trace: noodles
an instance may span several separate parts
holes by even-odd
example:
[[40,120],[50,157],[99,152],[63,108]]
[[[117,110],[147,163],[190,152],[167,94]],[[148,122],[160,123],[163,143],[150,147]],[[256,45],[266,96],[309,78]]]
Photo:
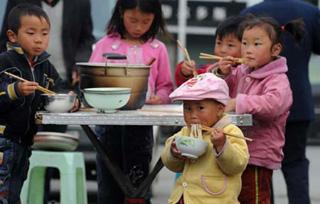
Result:
[[203,139],[202,135],[202,131],[201,126],[200,124],[191,124],[190,135],[192,137],[196,138]]

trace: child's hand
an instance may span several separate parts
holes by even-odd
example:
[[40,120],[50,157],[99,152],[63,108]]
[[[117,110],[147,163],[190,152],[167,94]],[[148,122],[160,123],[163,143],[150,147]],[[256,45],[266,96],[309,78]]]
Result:
[[181,155],[181,153],[176,146],[175,138],[174,138],[171,144],[170,151],[171,149],[171,154],[175,157],[180,159],[184,159],[182,160],[187,159]]
[[80,76],[79,72],[78,72],[75,70],[73,70],[72,73],[72,86],[74,86],[78,83],[80,82]]
[[162,104],[163,102],[160,97],[156,95],[151,95],[153,96],[149,96],[151,97],[145,101],[146,104],[157,105],[158,104]]
[[234,98],[229,100],[227,105],[226,106],[224,111],[227,112],[234,112],[236,107],[236,99]]
[[231,71],[231,67],[234,65],[234,58],[229,56],[228,56],[226,57],[225,57],[220,60],[219,60],[218,64],[219,66],[219,70],[220,74],[225,75],[229,75]]
[[184,61],[182,65],[181,72],[182,75],[186,77],[189,77],[193,75],[194,70],[196,70],[195,65],[195,63],[192,59],[191,61],[191,65],[188,61]]
[[224,133],[223,134],[223,130],[215,128],[214,128],[212,132],[211,133],[211,141],[213,144],[213,146],[218,153],[221,152],[224,145],[226,141],[226,137]]
[[26,81],[24,82],[17,82],[18,84],[17,83],[17,88],[20,95],[25,96],[29,95],[35,92],[36,88],[37,90],[38,83],[33,81]]
[[[79,99],[77,97],[74,102],[73,106],[70,111],[71,112],[75,112],[79,110],[81,106],[81,103]],[[72,91],[71,91],[67,94],[70,95],[74,95],[76,94]]]

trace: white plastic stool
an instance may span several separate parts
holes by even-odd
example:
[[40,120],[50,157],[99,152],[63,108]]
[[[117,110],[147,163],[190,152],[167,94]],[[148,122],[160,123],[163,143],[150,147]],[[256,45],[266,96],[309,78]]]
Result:
[[30,166],[27,179],[24,183],[21,194],[22,204],[43,204],[44,197],[44,193],[45,171],[47,167],[53,167],[58,169],[60,174],[60,204],[87,204],[86,178],[85,173],[84,158],[82,153],[78,152],[63,152],[41,151],[32,151],[32,155],[30,159]]

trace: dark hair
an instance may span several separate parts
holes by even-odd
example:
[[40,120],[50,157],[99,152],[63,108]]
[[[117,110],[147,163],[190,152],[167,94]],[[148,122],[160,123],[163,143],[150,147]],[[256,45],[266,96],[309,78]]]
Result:
[[21,3],[23,4],[19,4],[13,8],[11,10],[8,15],[8,19],[7,23],[8,25],[8,29],[12,30],[16,34],[21,26],[21,18],[24,16],[35,16],[39,18],[39,19],[44,18],[50,26],[50,21],[48,15],[43,11],[41,7],[31,4],[25,3]]
[[232,16],[230,17],[229,17],[218,25],[215,36],[216,36],[216,40],[218,37],[220,40],[224,38],[225,36],[230,35],[235,35],[238,39],[240,42],[242,38],[243,29],[242,31],[240,24],[247,18],[244,16]]
[[304,22],[301,18],[292,20],[285,24],[286,25],[281,25],[273,18],[269,16],[255,16],[249,13],[250,17],[249,17],[242,24],[243,30],[250,29],[254,27],[262,27],[267,33],[273,44],[282,43],[282,41],[281,37],[283,33],[287,32],[292,35],[292,36],[297,43],[301,42],[303,38],[305,33]]
[[161,6],[161,4],[159,0],[118,0],[114,8],[114,10],[111,18],[106,28],[107,34],[116,34],[116,33],[120,34],[121,38],[124,38],[125,33],[126,35],[126,30],[124,26],[122,16],[126,9],[133,9],[137,8],[141,11],[147,13],[151,13],[155,15],[154,19],[150,28],[146,33],[141,36],[142,40],[146,41],[151,38],[153,39],[160,31],[164,34],[166,34],[167,33],[165,29],[165,22],[163,18]]

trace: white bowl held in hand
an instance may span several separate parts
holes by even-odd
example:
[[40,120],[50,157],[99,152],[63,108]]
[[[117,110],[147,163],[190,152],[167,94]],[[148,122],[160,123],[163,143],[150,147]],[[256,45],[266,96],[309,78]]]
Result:
[[206,151],[208,143],[205,141],[201,139],[196,138],[187,136],[183,136],[179,135],[175,137],[175,139],[176,145],[179,151],[181,151],[181,155],[187,157],[191,159],[196,159],[200,156]]
[[131,93],[131,88],[113,87],[100,87],[98,88],[87,88],[83,90],[84,96],[85,99],[88,104],[98,110],[98,112],[107,113],[111,113],[116,112],[116,110],[124,106],[128,103]]

